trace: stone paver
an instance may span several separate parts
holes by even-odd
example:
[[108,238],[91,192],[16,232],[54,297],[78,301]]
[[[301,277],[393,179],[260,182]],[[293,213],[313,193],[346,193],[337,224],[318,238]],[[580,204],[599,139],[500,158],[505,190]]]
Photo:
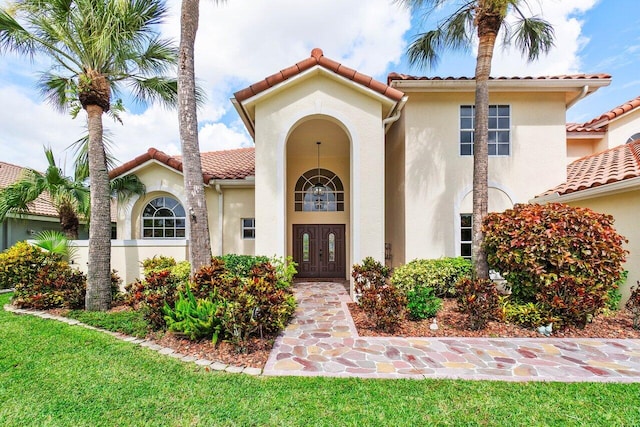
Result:
[[634,339],[493,338],[417,338],[359,337],[346,305],[351,299],[341,283],[314,282],[296,284],[295,290],[298,306],[293,321],[277,339],[262,375],[334,376],[340,377],[391,378],[446,378],[521,381],[549,381],[640,382],[640,340]]

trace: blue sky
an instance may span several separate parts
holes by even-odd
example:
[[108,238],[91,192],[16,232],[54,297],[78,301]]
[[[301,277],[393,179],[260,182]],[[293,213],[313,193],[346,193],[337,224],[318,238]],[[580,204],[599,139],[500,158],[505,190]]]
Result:
[[[409,66],[404,55],[408,43],[419,30],[433,28],[433,21],[423,21],[389,0],[230,0],[220,7],[206,1],[201,2],[200,26],[196,48],[196,71],[200,83],[207,93],[208,102],[199,112],[201,149],[205,151],[246,146],[253,144],[229,100],[234,92],[309,56],[312,48],[321,47],[326,56],[385,82],[390,71],[429,76],[473,76],[475,63],[474,52],[444,54],[436,69],[420,69]],[[567,112],[567,121],[583,122],[640,95],[640,2],[636,0],[529,0],[530,9],[552,23],[556,30],[556,46],[550,54],[533,63],[528,63],[516,52],[497,48],[493,63],[493,76],[553,75],[572,73],[610,73],[613,77],[612,84],[581,101]],[[4,101],[0,107],[0,161],[41,169],[45,163],[42,145],[50,145],[60,162],[70,168],[73,155],[64,149],[83,134],[84,116],[74,120],[53,110],[40,96],[34,87],[39,71],[46,70],[47,61],[39,57],[31,61],[4,52],[0,67],[0,98]],[[130,111],[123,115],[124,125],[115,124],[105,117],[105,125],[113,142],[113,152],[122,163],[154,147],[171,154],[180,154],[177,113],[154,106],[128,105]],[[171,15],[162,29],[164,36],[178,38],[179,0],[169,0]]]

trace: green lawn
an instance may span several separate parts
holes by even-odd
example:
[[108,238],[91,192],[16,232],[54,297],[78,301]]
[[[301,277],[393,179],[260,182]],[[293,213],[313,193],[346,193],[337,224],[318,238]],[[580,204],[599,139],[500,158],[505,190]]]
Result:
[[[432,380],[375,380],[285,377],[273,378],[205,372],[194,365],[182,363],[98,332],[29,316],[18,316],[0,310],[0,426],[106,426],[271,425],[275,426],[294,425],[312,426],[367,425],[393,426],[404,425],[514,425],[605,426],[640,425],[640,384],[605,384],[521,383]],[[10,295],[0,295],[0,306],[8,302]]]

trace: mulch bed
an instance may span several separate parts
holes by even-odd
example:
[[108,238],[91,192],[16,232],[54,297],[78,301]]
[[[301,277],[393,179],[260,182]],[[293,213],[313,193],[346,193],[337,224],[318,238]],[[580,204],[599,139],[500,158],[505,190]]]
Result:
[[[545,337],[536,331],[523,328],[513,324],[491,321],[485,329],[477,331],[469,330],[467,316],[457,310],[457,303],[451,299],[444,299],[443,307],[436,316],[437,330],[430,329],[431,319],[420,321],[405,320],[393,334],[383,332],[375,329],[374,325],[369,321],[361,308],[355,303],[348,303],[353,319],[360,336],[391,336],[414,337],[485,337],[489,338],[508,337]],[[554,330],[551,337],[564,338],[640,338],[640,330],[633,329],[633,316],[627,310],[622,310],[606,315],[600,314],[582,329],[573,327],[568,327],[558,331]]]

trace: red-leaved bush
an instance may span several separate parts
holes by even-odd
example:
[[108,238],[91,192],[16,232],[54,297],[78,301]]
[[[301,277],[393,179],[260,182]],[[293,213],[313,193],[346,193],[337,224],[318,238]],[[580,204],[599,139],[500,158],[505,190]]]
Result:
[[482,224],[485,235],[484,244],[490,268],[500,272],[508,282],[513,298],[522,302],[539,302],[563,323],[582,326],[607,303],[609,290],[616,287],[623,271],[622,266],[627,252],[622,246],[626,239],[618,234],[613,226],[613,217],[595,212],[586,208],[574,207],[557,203],[544,205],[519,204],[502,213],[490,213]]
[[636,287],[632,288],[630,297],[625,306],[626,309],[632,313],[634,317],[633,322],[634,328],[640,329],[640,281],[638,281]]

